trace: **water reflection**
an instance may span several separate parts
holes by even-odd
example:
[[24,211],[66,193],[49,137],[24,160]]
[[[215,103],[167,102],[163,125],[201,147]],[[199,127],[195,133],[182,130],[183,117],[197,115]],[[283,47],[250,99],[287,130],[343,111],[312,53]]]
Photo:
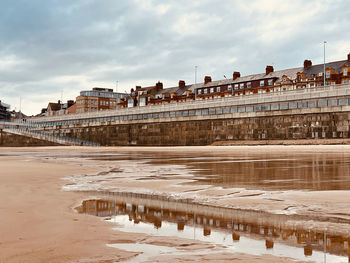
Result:
[[[157,229],[157,234],[165,234],[172,225],[176,225],[176,231],[180,235],[190,229],[193,231],[193,237],[197,239],[207,239],[212,237],[215,241],[223,236],[231,235],[231,245],[242,243],[244,247],[246,242],[250,243],[259,241],[264,242],[265,248],[265,253],[273,252],[276,248],[277,252],[284,246],[288,246],[283,252],[293,253],[293,249],[302,253],[305,258],[319,262],[320,256],[325,251],[329,260],[333,257],[338,260],[341,259],[343,263],[350,253],[349,243],[350,239],[349,235],[332,235],[310,230],[292,227],[285,227],[279,220],[262,220],[261,218],[246,220],[228,217],[227,215],[218,208],[215,213],[207,213],[207,207],[198,207],[197,211],[190,212],[185,209],[181,209],[181,205],[175,205],[177,209],[170,209],[160,203],[156,205],[145,205],[140,203],[123,200],[85,200],[81,206],[77,208],[78,212],[103,217],[115,216],[117,222],[126,216],[130,223],[125,226],[131,228],[139,224],[148,225],[153,225],[153,229]],[[254,251],[254,245],[250,249]]]

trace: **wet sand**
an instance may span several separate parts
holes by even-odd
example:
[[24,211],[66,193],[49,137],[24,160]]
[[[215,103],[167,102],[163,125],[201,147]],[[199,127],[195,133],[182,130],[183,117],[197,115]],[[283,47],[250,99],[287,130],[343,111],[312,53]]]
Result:
[[8,157],[0,157],[0,196],[1,200],[0,209],[0,262],[102,262],[110,262],[133,255],[104,246],[113,235],[108,224],[93,217],[83,216],[73,212],[72,207],[80,202],[82,196],[72,192],[61,192],[62,179],[63,175],[95,172],[92,168],[79,167],[35,161],[25,161],[18,158]]
[[[115,248],[106,246],[106,244],[134,243],[149,244],[158,244],[177,249],[171,256],[166,256],[167,261],[181,262],[186,259],[190,262],[295,262],[290,260],[267,255],[255,256],[236,253],[227,253],[219,247],[199,241],[175,238],[154,237],[142,234],[133,234],[117,231],[113,231],[110,224],[92,216],[76,214],[73,209],[83,200],[87,198],[86,194],[66,191],[61,191],[62,186],[69,183],[61,179],[73,175],[79,176],[83,174],[93,175],[106,170],[107,163],[95,161],[84,163],[75,161],[71,162],[52,158],[44,161],[42,157],[32,158],[31,153],[43,152],[47,154],[59,152],[63,156],[72,152],[89,153],[96,151],[135,152],[142,150],[159,152],[170,151],[255,151],[270,151],[283,152],[287,149],[283,146],[269,146],[268,148],[260,147],[239,147],[149,148],[82,148],[71,147],[43,148],[1,148],[0,156],[0,180],[0,195],[2,201],[0,207],[0,262],[118,262],[135,257],[139,252],[129,252]],[[229,199],[220,197],[227,195],[226,189],[207,189],[200,192],[203,197],[212,196],[216,197],[218,206],[230,206],[233,202],[236,207],[247,207],[272,211],[282,211],[288,206],[297,206],[294,212],[300,213],[348,218],[348,201],[350,196],[349,191],[329,192],[277,192],[273,197],[261,198],[251,193],[240,192]],[[182,193],[195,188],[195,186],[182,186],[183,180],[162,182],[156,181],[139,181],[125,180],[119,178],[117,182],[119,189],[144,190],[165,192],[172,193]],[[311,152],[318,151],[350,153],[350,147],[342,146],[325,146],[313,148],[301,146],[288,147],[288,151],[298,151]],[[164,262],[164,256],[153,256],[144,262]],[[194,253],[179,256],[184,248]],[[313,210],[301,209],[313,206]],[[207,253],[208,249],[216,253]],[[5,156],[11,153],[15,156]],[[283,202],[278,200],[282,198]]]

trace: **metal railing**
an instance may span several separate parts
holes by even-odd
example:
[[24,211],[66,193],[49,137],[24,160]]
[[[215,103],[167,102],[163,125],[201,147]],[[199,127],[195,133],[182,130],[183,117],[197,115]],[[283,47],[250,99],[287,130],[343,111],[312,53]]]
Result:
[[89,146],[100,146],[100,144],[99,143],[82,140],[64,136],[59,136],[42,132],[32,130],[27,127],[17,127],[13,125],[7,125],[1,124],[0,127],[4,132],[6,132],[19,135],[26,136],[37,139],[43,140],[60,144],[65,145]]
[[185,109],[196,109],[206,107],[216,107],[224,105],[222,104],[237,105],[274,102],[279,101],[304,100],[302,99],[320,98],[329,97],[350,95],[350,84],[341,84],[339,85],[301,89],[286,91],[282,91],[266,93],[246,95],[242,96],[231,96],[209,99],[201,99],[179,102],[174,102],[162,104],[143,106],[139,106],[131,108],[125,108],[113,110],[107,110],[95,112],[80,113],[65,115],[45,117],[39,117],[26,120],[38,123],[43,122],[67,121],[69,120],[84,119],[101,118],[113,116],[156,112],[167,111],[173,111]]

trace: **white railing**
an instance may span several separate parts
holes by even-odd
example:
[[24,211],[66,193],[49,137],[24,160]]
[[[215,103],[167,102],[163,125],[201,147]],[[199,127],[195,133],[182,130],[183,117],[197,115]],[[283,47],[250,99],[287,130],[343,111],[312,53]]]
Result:
[[152,105],[141,107],[139,106],[131,108],[127,108],[112,110],[107,110],[96,112],[79,113],[75,114],[56,116],[31,118],[27,120],[28,123],[33,122],[39,123],[42,122],[47,122],[64,121],[82,119],[101,118],[115,116],[119,116],[137,114],[143,114],[161,112],[196,109],[225,106],[246,105],[262,103],[267,103],[287,101],[311,99],[334,97],[338,97],[350,95],[350,84],[342,84],[340,85],[302,89],[287,91],[283,91],[267,93],[238,96],[224,97],[212,99],[180,102],[176,102],[164,104]]

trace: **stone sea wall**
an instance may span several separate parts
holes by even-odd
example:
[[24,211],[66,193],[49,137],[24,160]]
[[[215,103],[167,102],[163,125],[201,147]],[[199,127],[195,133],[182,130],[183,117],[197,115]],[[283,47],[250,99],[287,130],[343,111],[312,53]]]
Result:
[[59,145],[54,143],[53,143],[42,140],[40,140],[33,138],[28,137],[14,134],[7,133],[0,130],[0,147],[18,147],[29,146],[27,147],[36,146],[54,146]]
[[201,145],[208,145],[219,142],[228,141],[242,142],[247,141],[300,140],[304,142],[316,140],[320,142],[330,143],[332,139],[337,140],[350,138],[350,112],[327,112],[323,113],[296,114],[289,115],[285,113],[283,115],[235,118],[208,119],[204,120],[196,119],[164,122],[133,122],[121,124],[110,124],[80,127],[52,131],[57,135],[58,134],[75,138],[97,142],[107,146],[124,146],[128,145],[147,146],[174,146],[186,145],[190,146]]

